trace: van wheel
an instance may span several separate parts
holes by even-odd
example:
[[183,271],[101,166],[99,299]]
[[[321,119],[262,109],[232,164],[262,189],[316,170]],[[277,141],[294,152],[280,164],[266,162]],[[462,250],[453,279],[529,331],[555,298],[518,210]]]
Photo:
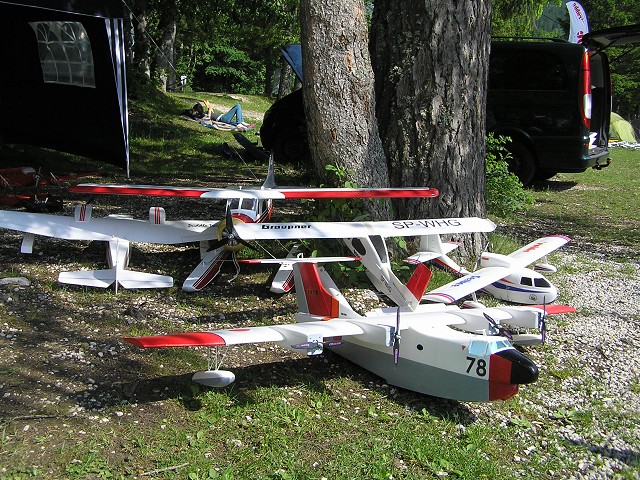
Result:
[[308,163],[309,151],[307,143],[306,135],[300,131],[298,127],[289,127],[279,131],[277,136],[274,140],[273,150],[274,158],[278,163],[297,164],[304,165]]
[[511,154],[511,158],[507,160],[509,166],[509,170],[517,176],[522,184],[525,186],[529,185],[533,179],[536,170],[533,155],[530,149],[520,142],[514,141],[506,146],[506,148]]
[[538,169],[535,172],[534,176],[534,180],[546,180],[551,178],[557,174],[558,172],[546,170],[542,170]]

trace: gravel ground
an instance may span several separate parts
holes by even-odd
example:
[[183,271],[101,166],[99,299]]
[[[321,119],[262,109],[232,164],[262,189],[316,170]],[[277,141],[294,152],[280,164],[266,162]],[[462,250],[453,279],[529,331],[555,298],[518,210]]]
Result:
[[[640,339],[640,260],[635,252],[622,248],[588,245],[579,239],[575,240],[556,255],[557,273],[548,276],[560,288],[560,302],[577,307],[577,312],[556,323],[554,316],[548,319],[549,333],[545,347],[528,350],[527,354],[538,363],[541,372],[535,399],[527,402],[532,409],[539,412],[540,424],[535,423],[523,433],[532,441],[531,449],[542,449],[556,456],[570,456],[579,469],[569,478],[584,479],[640,478]],[[478,417],[496,418],[496,412],[486,405],[471,405],[471,409]],[[572,445],[586,447],[568,452],[562,441]],[[515,420],[511,413],[501,420],[506,424]],[[544,419],[562,420],[558,422],[544,422]],[[618,474],[626,470],[625,478]],[[584,246],[588,253],[580,250]]]

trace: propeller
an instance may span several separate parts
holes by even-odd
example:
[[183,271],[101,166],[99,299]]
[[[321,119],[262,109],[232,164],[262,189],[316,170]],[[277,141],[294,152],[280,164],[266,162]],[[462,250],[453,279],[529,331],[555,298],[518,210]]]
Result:
[[498,335],[504,336],[505,337],[510,340],[514,339],[510,331],[503,326],[497,322],[485,312],[483,312],[484,317],[486,318],[490,325],[494,328]]
[[234,226],[234,220],[228,203],[227,205],[225,219],[219,224],[217,234],[217,239],[215,242],[211,242],[209,250],[213,250],[218,248],[223,247],[227,250],[234,252],[238,251],[244,247],[247,247],[255,251],[259,251],[255,247],[248,242],[240,238]]
[[393,336],[393,349],[394,365],[394,369],[397,365],[399,360],[400,346],[400,341],[401,337],[400,332],[400,307],[398,307],[397,310],[396,325],[395,330]]
[[539,328],[541,335],[541,342],[545,344],[546,338],[546,330],[547,332],[546,323],[546,318],[547,314],[546,309],[546,297],[543,297],[543,312],[539,320]]

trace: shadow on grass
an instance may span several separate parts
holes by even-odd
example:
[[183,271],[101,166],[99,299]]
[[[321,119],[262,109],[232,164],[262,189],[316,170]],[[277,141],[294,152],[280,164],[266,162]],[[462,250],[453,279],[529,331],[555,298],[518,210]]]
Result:
[[604,445],[595,445],[586,441],[574,440],[569,440],[569,442],[576,446],[588,449],[591,453],[623,462],[627,465],[633,467],[638,467],[640,464],[640,451],[636,449],[622,449]]
[[552,191],[559,192],[569,190],[577,186],[579,184],[575,181],[566,181],[550,179],[548,180],[536,181],[531,184],[530,188],[536,191]]
[[[306,389],[313,393],[334,396],[339,393],[328,386],[332,380],[347,378],[361,384],[366,391],[373,392],[381,398],[386,398],[414,412],[439,418],[451,420],[467,425],[477,421],[476,417],[464,403],[417,393],[387,385],[384,380],[378,377],[331,352],[326,352],[319,356],[271,361],[232,369],[236,377],[235,384],[215,390],[233,395],[235,405],[244,406],[251,406],[264,401],[254,395],[257,390],[274,387],[281,388],[294,387]],[[195,384],[190,380],[193,373],[132,380],[122,385],[122,393],[127,401],[146,404],[176,398],[186,410],[197,411],[203,407],[199,394],[211,388]]]

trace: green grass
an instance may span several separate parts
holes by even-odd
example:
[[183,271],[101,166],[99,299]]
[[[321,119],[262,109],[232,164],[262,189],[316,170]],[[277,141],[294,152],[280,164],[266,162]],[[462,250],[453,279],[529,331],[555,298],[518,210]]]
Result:
[[[138,351],[122,345],[121,336],[199,329],[204,325],[239,326],[291,321],[295,307],[291,296],[276,298],[266,293],[264,271],[247,271],[231,286],[221,283],[200,294],[185,294],[178,286],[161,292],[92,290],[57,285],[46,271],[31,269],[29,275],[46,298],[34,298],[32,306],[16,313],[0,305],[0,324],[19,325],[29,356],[42,359],[28,370],[26,365],[0,366],[0,402],[3,389],[33,392],[16,411],[4,410],[0,422],[0,479],[51,478],[80,479],[142,478],[191,479],[301,479],[346,478],[388,479],[447,478],[476,479],[550,478],[550,469],[559,478],[573,475],[580,469],[576,459],[589,448],[548,433],[569,425],[579,431],[599,422],[603,429],[629,427],[636,419],[631,415],[619,415],[618,402],[605,406],[596,399],[586,398],[580,411],[553,405],[549,417],[540,415],[538,392],[581,375],[580,364],[558,364],[549,345],[533,351],[546,367],[538,383],[523,388],[517,398],[486,406],[440,400],[387,386],[382,380],[330,354],[312,359],[264,345],[230,348],[227,364],[237,374],[237,383],[217,391],[190,382],[191,373],[207,366],[203,350]],[[131,105],[132,181],[154,183],[221,185],[252,180],[248,167],[261,179],[267,168],[245,155],[228,159],[219,153],[223,141],[236,146],[230,133],[210,131],[180,118],[178,113],[202,97],[230,107],[238,99],[213,93],[184,93],[167,97],[158,95]],[[559,175],[533,189],[537,205],[520,219],[500,222],[531,237],[531,224],[537,225],[540,234],[562,233],[589,244],[607,243],[639,251],[638,151],[613,150],[614,165],[603,171]],[[176,278],[184,278],[197,253],[161,254],[154,260],[140,252],[150,268],[168,268]],[[85,370],[77,370],[72,357],[64,364],[51,357],[58,342],[67,350],[82,350],[91,375],[99,379],[97,391],[86,387]],[[507,253],[521,246],[521,241],[503,233],[491,236],[493,251]],[[299,184],[303,175],[290,166],[279,165],[277,174],[284,184]],[[271,101],[260,97],[242,97],[245,111],[264,111]],[[104,395],[99,407],[69,410],[84,395]],[[113,359],[96,356],[90,342],[122,349]],[[637,463],[615,473],[631,479],[640,473]],[[105,181],[122,179],[122,173],[104,167]],[[29,260],[20,259],[4,273],[19,273]],[[162,306],[160,317],[147,315],[146,305]],[[58,389],[55,382],[65,374],[70,386]],[[43,259],[56,254],[54,245],[44,252]],[[638,395],[640,382],[636,380],[629,389]],[[80,334],[73,328],[82,321],[86,327]],[[51,373],[54,368],[69,368],[69,372]],[[596,379],[584,388],[597,389]],[[50,267],[56,260],[39,260]],[[103,252],[95,250],[96,263]],[[140,478],[142,472],[156,472]]]
[[543,229],[550,226],[561,226],[562,230],[557,232],[594,243],[605,243],[627,247],[637,252],[640,248],[640,216],[637,211],[640,200],[640,151],[613,147],[609,153],[614,162],[608,167],[600,171],[590,169],[582,173],[570,174],[558,174],[547,182],[543,182],[533,187],[536,204],[527,214],[514,222],[517,225],[525,225],[532,221]]

